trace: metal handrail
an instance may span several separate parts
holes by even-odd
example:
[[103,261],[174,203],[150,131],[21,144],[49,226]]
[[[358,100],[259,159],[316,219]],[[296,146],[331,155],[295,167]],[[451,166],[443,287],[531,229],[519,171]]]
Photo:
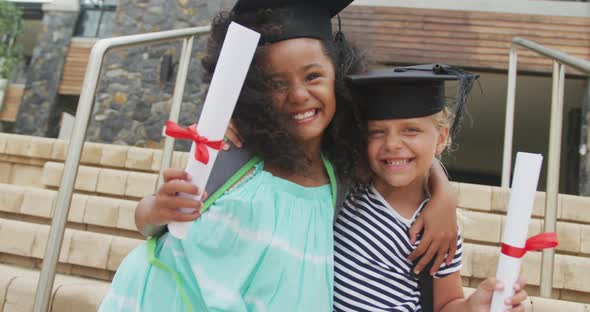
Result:
[[[590,75],[590,62],[570,55],[566,53],[543,46],[524,38],[514,37],[512,43],[509,54],[509,65],[504,146],[502,173],[502,182],[501,186],[505,188],[509,187],[512,153],[512,146],[514,119],[517,67],[518,54],[516,49],[521,46],[553,60],[553,75],[551,117],[550,126],[547,180],[544,225],[544,231],[551,232],[556,231],[556,214],[558,203],[560,159],[565,74],[565,64],[582,72]],[[547,249],[543,251],[541,271],[540,295],[549,298],[551,294],[553,279],[554,249]]]
[[[60,253],[74,186],[87,127],[94,104],[95,95],[105,54],[114,49],[160,44],[183,39],[182,49],[180,53],[179,68],[172,100],[170,119],[174,121],[178,120],[190,59],[194,37],[210,32],[210,26],[197,27],[143,34],[110,38],[98,40],[93,47],[89,59],[82,89],[78,104],[74,130],[70,141],[67,155],[64,166],[64,171],[58,194],[47,245],[35,297],[34,312],[44,312],[48,311],[54,281],[57,262]],[[162,157],[161,170],[170,166],[173,143],[172,139],[166,138],[165,145]]]

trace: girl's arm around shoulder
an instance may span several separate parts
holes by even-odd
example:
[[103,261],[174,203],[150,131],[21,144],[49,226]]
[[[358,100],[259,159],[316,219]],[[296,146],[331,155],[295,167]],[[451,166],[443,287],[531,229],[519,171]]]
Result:
[[436,256],[436,258],[433,264],[431,274],[444,262],[450,264],[454,258],[456,250],[458,233],[456,214],[456,208],[458,204],[458,196],[454,188],[450,183],[442,166],[439,162],[435,162],[430,171],[430,189],[432,194],[431,199],[424,209],[420,216],[412,226],[409,233],[412,244],[416,239],[418,234],[424,230],[420,243],[416,249],[409,255],[408,260],[413,261],[421,256],[420,260],[414,269],[419,272]]
[[[492,296],[494,291],[503,291],[503,286],[500,282],[496,282],[495,278],[489,278],[482,282],[476,290],[468,298],[464,299],[461,277],[459,271],[439,279],[434,279],[434,312],[489,312],[490,310]],[[521,280],[513,286],[515,291],[515,295],[505,301],[507,306],[513,306],[506,311],[514,312],[525,312],[523,303],[528,295],[524,288],[525,283]]]

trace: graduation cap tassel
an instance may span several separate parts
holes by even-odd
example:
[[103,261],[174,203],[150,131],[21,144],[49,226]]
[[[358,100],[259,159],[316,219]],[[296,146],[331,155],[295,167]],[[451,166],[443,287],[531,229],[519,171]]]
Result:
[[455,74],[458,78],[458,90],[456,107],[454,112],[455,116],[453,123],[450,130],[451,139],[455,140],[458,132],[461,120],[463,116],[466,112],[466,107],[465,105],[468,100],[469,95],[478,76],[477,74],[468,73],[462,70],[454,68],[447,68],[446,70],[451,73]]
[[353,61],[357,56],[355,55],[356,51],[354,49],[350,49],[345,45],[346,41],[346,37],[342,31],[341,19],[339,14],[336,16],[338,20],[338,30],[334,33],[333,40],[334,44],[342,46],[338,49],[339,53],[339,61],[337,66],[341,68],[340,72],[347,73],[350,69],[350,65],[354,63]]
[[337,16],[338,22],[338,29],[334,36],[334,41],[337,42],[343,42],[346,40],[344,35],[342,31],[341,20],[339,13]]

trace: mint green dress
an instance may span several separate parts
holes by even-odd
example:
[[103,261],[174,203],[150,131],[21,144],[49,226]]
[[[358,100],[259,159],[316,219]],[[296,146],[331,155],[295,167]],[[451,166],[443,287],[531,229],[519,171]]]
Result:
[[147,259],[149,243],[143,244],[130,253],[121,264],[114,278],[111,289],[103,301],[99,311],[296,311],[331,311],[333,291],[333,199],[330,185],[315,187],[304,187],[277,177],[264,170],[262,161],[255,168],[254,172],[233,188],[226,192],[197,220],[191,224],[186,240],[180,240],[167,233],[152,241],[159,265],[150,265]]

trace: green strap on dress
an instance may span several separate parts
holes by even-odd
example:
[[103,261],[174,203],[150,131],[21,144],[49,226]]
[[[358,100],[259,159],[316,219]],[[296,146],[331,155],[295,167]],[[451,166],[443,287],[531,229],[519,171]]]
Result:
[[204,202],[200,212],[202,213],[209,209],[208,208],[228,190],[247,174],[250,170],[256,166],[261,160],[259,157],[255,156],[247,163],[241,168],[213,194]]
[[322,154],[321,157],[327,172],[329,179],[331,187],[333,208],[335,209],[337,204],[338,191],[337,186],[337,182],[334,170],[332,165],[326,157]]
[[[178,289],[185,308],[185,312],[193,312],[195,311],[190,301],[183,285],[182,277],[175,271],[170,268],[156,257],[155,253],[157,240],[161,235],[162,233],[151,237],[147,241],[147,256],[149,264],[170,273]],[[204,202],[201,211],[201,213],[205,212],[218,199],[228,190],[247,174],[262,160],[259,157],[255,156],[241,168],[226,182],[213,194]],[[332,196],[332,203],[334,208],[336,208],[337,198],[337,182],[332,164],[322,153],[321,157],[330,181]],[[143,295],[141,295],[140,302],[140,307],[143,306]]]
[[[185,311],[190,312],[195,311],[186,293],[182,283],[182,277],[175,271],[171,269],[166,265],[156,258],[155,254],[157,238],[160,236],[155,236],[150,238],[147,242],[148,261],[150,264],[171,274],[177,286],[180,293],[181,298],[185,307]],[[141,308],[143,301],[143,295],[141,297],[140,306]]]

